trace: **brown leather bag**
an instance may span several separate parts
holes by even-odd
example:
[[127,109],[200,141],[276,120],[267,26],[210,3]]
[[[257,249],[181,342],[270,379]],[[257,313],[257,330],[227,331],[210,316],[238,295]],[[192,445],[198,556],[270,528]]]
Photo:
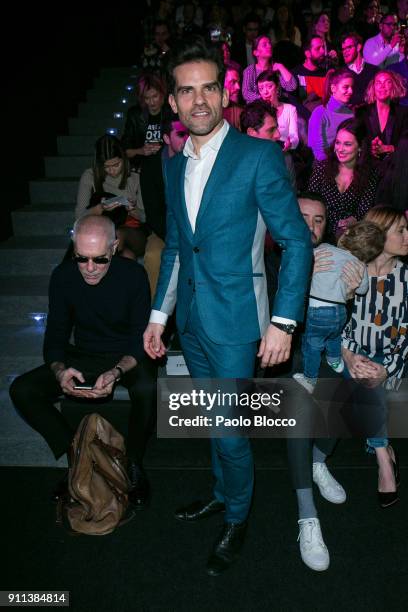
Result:
[[72,499],[65,506],[66,514],[72,530],[78,533],[93,535],[104,535],[110,533],[118,526],[131,519],[132,515],[125,520],[125,515],[128,508],[128,499],[129,481],[126,471],[126,464],[125,445],[122,435],[117,432],[111,424],[97,413],[84,416],[79,426],[72,443],[71,464],[69,471],[69,491]]

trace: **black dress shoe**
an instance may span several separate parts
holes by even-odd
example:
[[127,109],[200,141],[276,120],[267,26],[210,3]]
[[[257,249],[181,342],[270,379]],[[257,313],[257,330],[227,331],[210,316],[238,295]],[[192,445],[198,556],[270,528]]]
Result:
[[59,481],[53,490],[51,495],[51,499],[54,503],[58,503],[60,499],[67,498],[69,497],[68,480],[68,471],[66,471],[63,478]]
[[225,523],[222,531],[215,544],[213,552],[209,558],[207,565],[207,573],[212,576],[217,576],[229,568],[229,567],[237,558],[244,542],[247,525],[245,521],[244,523]]
[[215,499],[211,500],[206,502],[199,500],[192,503],[188,506],[178,509],[174,514],[175,518],[180,521],[193,522],[206,518],[214,514],[226,511],[225,510],[225,504]]
[[128,465],[128,469],[127,471],[130,482],[130,488],[128,494],[129,503],[135,508],[142,508],[146,506],[150,499],[150,485],[143,468],[133,462]]

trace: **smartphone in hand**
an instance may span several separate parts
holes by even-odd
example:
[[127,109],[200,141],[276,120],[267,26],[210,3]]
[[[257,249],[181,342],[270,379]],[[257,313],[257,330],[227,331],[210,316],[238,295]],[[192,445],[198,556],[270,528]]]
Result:
[[81,390],[92,390],[94,387],[94,382],[90,381],[89,379],[84,382],[79,381],[78,379],[74,379],[75,383],[74,384],[74,389]]
[[121,205],[126,207],[126,208],[130,206],[130,204],[128,200],[125,196],[114,196],[114,197],[107,199],[106,199],[102,202],[102,206],[103,208],[111,206],[112,204],[116,204]]

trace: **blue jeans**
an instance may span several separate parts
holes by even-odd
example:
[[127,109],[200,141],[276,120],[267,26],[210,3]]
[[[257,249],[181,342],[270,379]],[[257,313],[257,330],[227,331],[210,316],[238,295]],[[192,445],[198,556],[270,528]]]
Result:
[[302,340],[303,368],[304,375],[309,378],[317,379],[319,372],[322,352],[326,350],[328,359],[334,361],[340,361],[341,357],[341,333],[347,318],[345,305],[338,304],[325,307],[309,307],[307,313],[306,325]]

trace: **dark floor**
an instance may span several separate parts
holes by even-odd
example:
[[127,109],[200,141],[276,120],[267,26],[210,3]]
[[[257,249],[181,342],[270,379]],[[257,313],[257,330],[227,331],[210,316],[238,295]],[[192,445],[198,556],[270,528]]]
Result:
[[153,496],[150,508],[139,512],[134,520],[110,535],[102,537],[72,536],[54,524],[54,506],[48,502],[49,491],[62,474],[60,470],[44,468],[0,468],[3,568],[0,574],[0,589],[33,589],[70,590],[72,610],[79,611],[163,611],[167,612],[236,611],[331,611],[336,610],[401,612],[408,609],[407,514],[408,444],[397,440],[403,466],[400,504],[386,510],[379,509],[376,500],[376,469],[372,461],[364,455],[359,440],[341,441],[331,462],[332,470],[348,491],[347,504],[335,506],[316,496],[324,537],[331,554],[331,564],[328,571],[320,573],[311,571],[301,562],[298,550],[295,498],[290,486],[282,441],[258,440],[253,445],[257,463],[256,490],[247,541],[242,559],[223,576],[211,579],[204,571],[207,555],[220,526],[218,516],[199,524],[181,524],[172,519],[172,511],[179,505],[209,492],[211,483],[206,441],[153,440],[149,451],[148,460]]

